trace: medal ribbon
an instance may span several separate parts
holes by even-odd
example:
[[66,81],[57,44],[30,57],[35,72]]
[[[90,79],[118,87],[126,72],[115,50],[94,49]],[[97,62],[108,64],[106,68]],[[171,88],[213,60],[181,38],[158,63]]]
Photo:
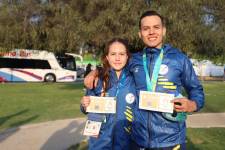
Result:
[[145,47],[143,55],[143,63],[144,69],[146,76],[147,90],[153,92],[155,91],[156,85],[158,78],[158,76],[160,68],[163,58],[163,49],[161,48],[159,56],[158,56],[153,69],[152,77],[150,80],[150,76],[148,72],[147,62],[146,49]]

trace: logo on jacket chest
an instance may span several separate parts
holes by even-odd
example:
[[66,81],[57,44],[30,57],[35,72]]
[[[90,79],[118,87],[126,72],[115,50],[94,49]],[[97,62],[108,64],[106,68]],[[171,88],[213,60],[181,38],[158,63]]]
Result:
[[139,72],[139,68],[137,67],[135,67],[134,71],[135,73]]
[[135,101],[135,97],[133,93],[128,93],[125,98],[127,103],[130,104],[131,104]]
[[166,75],[168,73],[169,69],[167,65],[163,64],[161,64],[159,74],[164,75]]

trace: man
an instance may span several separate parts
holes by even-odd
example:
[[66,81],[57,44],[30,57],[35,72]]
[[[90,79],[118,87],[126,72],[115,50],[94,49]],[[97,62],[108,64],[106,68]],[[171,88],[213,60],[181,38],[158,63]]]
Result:
[[[200,110],[204,104],[204,96],[203,89],[197,78],[190,60],[179,50],[167,44],[163,45],[163,39],[166,33],[165,23],[163,17],[155,11],[146,11],[141,15],[139,22],[139,36],[143,41],[146,47],[141,51],[134,53],[129,63],[129,67],[135,81],[135,84],[138,95],[140,94],[140,91],[148,91],[152,92],[173,94],[177,98],[171,101],[174,103],[174,113],[170,115],[160,112],[141,109],[137,106],[135,111],[134,122],[132,130],[132,137],[139,146],[148,149],[155,149],[166,150],[179,149],[186,150],[185,141],[186,134],[185,115],[186,112],[192,112]],[[181,97],[183,87],[186,91],[189,98]],[[180,115],[182,119],[179,119]]]
[[[196,76],[190,60],[181,52],[178,49],[174,48],[168,44],[163,45],[163,38],[166,33],[165,23],[163,17],[154,11],[148,11],[143,13],[139,21],[139,36],[143,41],[146,46],[143,51],[134,54],[130,62],[130,69],[133,75],[138,93],[143,90],[144,91],[148,90],[152,92],[169,93],[177,96],[181,95],[183,87],[188,95],[188,98],[176,98],[171,102],[175,103],[174,108],[176,112],[192,112],[200,110],[203,106],[204,102],[204,96],[203,89]],[[135,121],[133,131],[134,134],[133,139],[141,146],[147,148],[152,148],[171,149],[180,147],[181,149],[185,149],[185,142],[186,132],[185,121],[167,118],[162,112],[150,111],[137,108],[135,116]],[[151,88],[147,87],[147,85],[151,87],[149,83],[154,83]],[[159,67],[158,72],[154,71]],[[146,58],[145,62],[143,56],[147,57]],[[150,81],[145,79],[153,79]],[[154,75],[156,81],[154,82]]]

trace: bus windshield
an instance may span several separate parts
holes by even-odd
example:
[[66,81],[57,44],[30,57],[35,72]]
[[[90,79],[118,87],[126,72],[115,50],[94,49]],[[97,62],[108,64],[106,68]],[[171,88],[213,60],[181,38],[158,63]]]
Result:
[[56,54],[56,58],[60,66],[65,69],[75,71],[76,69],[76,67],[75,58],[69,55]]

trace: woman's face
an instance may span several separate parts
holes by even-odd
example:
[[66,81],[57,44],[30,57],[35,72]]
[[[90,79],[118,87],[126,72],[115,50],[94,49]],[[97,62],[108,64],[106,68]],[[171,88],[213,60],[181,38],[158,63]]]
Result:
[[110,66],[116,71],[121,71],[126,64],[128,59],[128,56],[126,51],[126,47],[122,44],[119,42],[115,42],[111,44],[109,48],[109,52],[107,56],[106,57],[108,61]]

